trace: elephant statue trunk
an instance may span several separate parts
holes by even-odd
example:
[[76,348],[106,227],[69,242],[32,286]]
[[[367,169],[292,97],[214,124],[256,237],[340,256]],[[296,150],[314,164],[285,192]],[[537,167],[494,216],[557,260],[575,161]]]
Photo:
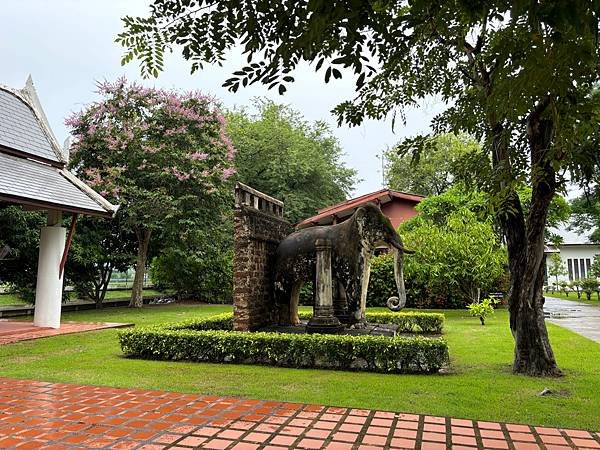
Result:
[[403,254],[406,249],[400,249],[392,245],[391,250],[394,255],[394,277],[396,284],[398,293],[398,297],[392,296],[387,301],[387,307],[393,311],[399,311],[406,306],[406,294],[403,273]]

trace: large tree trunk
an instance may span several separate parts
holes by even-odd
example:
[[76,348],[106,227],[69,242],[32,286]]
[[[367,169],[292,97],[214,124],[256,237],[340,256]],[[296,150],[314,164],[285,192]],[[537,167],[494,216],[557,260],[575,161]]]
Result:
[[[554,131],[554,123],[549,120],[540,120],[541,111],[532,115],[529,119],[528,128],[532,173],[532,191],[531,206],[526,222],[518,194],[505,186],[500,186],[504,192],[508,191],[504,206],[505,212],[499,217],[506,239],[509,261],[510,280],[509,301],[510,326],[515,342],[513,372],[535,376],[556,376],[560,375],[548,337],[543,310],[544,299],[543,294],[544,269],[543,265],[544,235],[548,210],[555,191],[555,174],[548,155]],[[493,158],[495,170],[504,172],[498,179],[507,179],[505,171],[510,171],[510,162],[507,149],[508,141],[501,126],[497,126],[494,133]]]
[[129,307],[141,308],[143,305],[143,284],[149,245],[151,233],[151,231],[146,229],[142,229],[140,230],[136,230],[136,235],[138,239],[138,248],[136,266],[135,275],[132,288],[132,293]]
[[553,351],[548,337],[543,310],[544,257],[545,231],[549,207],[556,190],[556,176],[549,153],[554,133],[554,123],[552,119],[540,117],[544,109],[540,106],[528,119],[528,133],[532,173],[532,190],[531,205],[527,220],[526,248],[520,250],[525,252],[525,262],[520,291],[512,292],[509,301],[511,331],[515,339],[515,357],[513,365],[513,372],[537,376],[560,376],[561,372],[556,363]]

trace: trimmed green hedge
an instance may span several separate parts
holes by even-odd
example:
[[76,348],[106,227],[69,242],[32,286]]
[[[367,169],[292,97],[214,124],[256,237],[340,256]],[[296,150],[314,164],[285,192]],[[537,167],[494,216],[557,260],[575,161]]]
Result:
[[[232,313],[224,313],[204,319],[196,319],[174,324],[145,328],[120,330],[119,337],[122,350],[127,356],[163,360],[185,360],[203,362],[249,364],[257,364],[303,368],[319,368],[400,373],[430,373],[439,371],[449,360],[446,340],[419,336],[411,337],[395,337],[275,333],[257,332],[232,332]],[[410,316],[414,313],[369,313],[368,320],[376,316],[378,320],[390,316]],[[439,323],[439,331],[444,317],[432,319],[430,323]],[[415,323],[407,319],[404,323]]]
[[[398,332],[404,333],[443,334],[444,315],[440,313],[408,312],[369,312],[367,311],[365,315],[366,321],[370,323],[399,325]],[[312,312],[300,312],[298,316],[302,319],[310,319]]]
[[148,359],[169,360],[183,360],[203,362],[249,364],[259,364],[301,368],[319,368],[404,373],[427,373],[436,372],[448,362],[448,349],[445,340],[418,336],[410,338],[399,337],[299,334],[224,331],[220,330],[202,331],[162,328],[153,328],[124,330],[119,333],[121,348],[126,355]]
[[[408,312],[366,312],[366,318],[367,322],[381,324],[385,323],[399,325],[398,333],[431,334],[443,334],[444,315],[440,313]],[[224,313],[201,319],[193,319],[176,324],[170,326],[170,329],[190,329],[199,331],[206,330],[220,330],[231,331],[233,328],[233,313]],[[312,318],[312,312],[308,312],[300,311],[299,317],[306,320]]]

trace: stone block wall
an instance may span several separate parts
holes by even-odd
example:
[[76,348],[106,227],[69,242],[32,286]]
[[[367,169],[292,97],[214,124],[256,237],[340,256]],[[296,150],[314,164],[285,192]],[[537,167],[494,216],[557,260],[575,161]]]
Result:
[[252,331],[264,326],[278,323],[278,311],[274,301],[272,276],[275,251],[280,241],[293,231],[293,226],[283,218],[283,202],[253,189],[241,183],[237,183],[235,190],[234,241],[234,259],[233,264],[234,282],[233,291],[234,313],[234,329],[240,331]]

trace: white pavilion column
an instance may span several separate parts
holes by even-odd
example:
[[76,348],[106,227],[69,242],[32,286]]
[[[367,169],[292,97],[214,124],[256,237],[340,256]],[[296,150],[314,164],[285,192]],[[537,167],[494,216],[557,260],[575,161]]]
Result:
[[59,277],[60,265],[66,242],[66,229],[61,226],[62,212],[48,211],[48,226],[42,228],[41,232],[39,253],[34,320],[34,326],[60,328],[61,306],[63,281],[63,277]]

